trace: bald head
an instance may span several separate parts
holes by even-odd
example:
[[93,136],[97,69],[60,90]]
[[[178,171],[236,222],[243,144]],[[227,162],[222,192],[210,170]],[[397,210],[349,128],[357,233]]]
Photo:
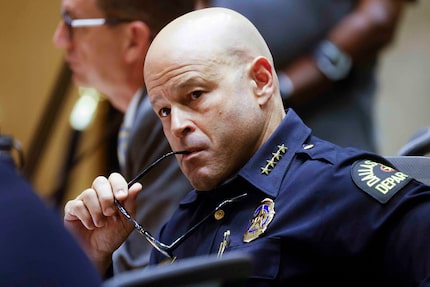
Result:
[[195,188],[199,190],[210,190],[236,173],[268,138],[278,126],[285,114],[278,87],[278,83],[271,54],[263,38],[251,22],[236,12],[223,8],[208,8],[191,12],[175,20],[162,29],[153,41],[145,59],[144,76],[149,98],[154,110],[162,121],[164,132],[173,150],[185,150],[191,153],[180,160],[180,167]]
[[251,60],[258,56],[266,57],[270,61],[273,67],[273,60],[268,47],[261,35],[252,23],[246,18],[240,14],[232,10],[223,8],[208,8],[191,12],[174,20],[164,28],[154,40],[148,52],[144,71],[146,71],[146,65],[154,65],[153,61],[159,62],[160,60],[173,61],[180,59],[182,60],[184,55],[199,57],[199,61],[206,57],[211,60],[216,59],[219,61],[244,61]]

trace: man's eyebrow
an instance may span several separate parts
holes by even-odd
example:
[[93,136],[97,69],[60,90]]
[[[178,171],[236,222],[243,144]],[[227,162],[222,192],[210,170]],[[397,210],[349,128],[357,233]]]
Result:
[[189,78],[188,78],[183,81],[176,86],[177,89],[185,89],[198,85],[202,86],[204,82],[202,78],[200,77],[191,77]]

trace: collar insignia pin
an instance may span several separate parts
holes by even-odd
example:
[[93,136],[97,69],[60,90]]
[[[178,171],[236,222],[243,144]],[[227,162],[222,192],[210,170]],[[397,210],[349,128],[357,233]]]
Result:
[[284,144],[276,146],[278,149],[276,153],[272,153],[272,158],[268,160],[266,160],[266,165],[262,167],[261,168],[261,174],[268,175],[270,175],[269,174],[275,166],[278,161],[282,158],[283,154],[285,154],[288,149]]
[[249,222],[247,230],[244,235],[243,241],[247,243],[252,241],[257,238],[266,231],[267,228],[273,218],[275,213],[274,206],[274,201],[266,197],[257,208],[254,212],[253,217]]

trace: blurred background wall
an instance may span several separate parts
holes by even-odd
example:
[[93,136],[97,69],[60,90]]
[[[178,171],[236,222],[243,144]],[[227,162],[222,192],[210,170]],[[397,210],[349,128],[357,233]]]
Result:
[[417,129],[430,125],[430,84],[430,0],[417,0],[415,4],[408,5],[402,22],[399,27],[396,41],[384,52],[379,72],[380,86],[376,114],[379,127],[379,134],[381,146],[381,152],[385,155],[394,155]]
[[[0,133],[9,134],[22,143],[25,156],[29,158],[30,146],[35,138],[47,105],[62,69],[62,52],[52,45],[52,35],[60,17],[60,1],[39,1],[23,0],[21,1],[1,1],[0,9]],[[394,43],[384,51],[379,71],[380,86],[376,111],[381,150],[382,155],[394,155],[416,130],[430,124],[430,94],[430,0],[419,0],[416,4],[408,5]],[[68,148],[71,135],[68,120],[72,108],[78,97],[77,89],[72,86],[58,106],[61,116],[57,118],[53,124],[55,128],[48,141],[44,145],[45,150],[31,180],[37,191],[44,196],[52,194],[61,179],[61,170]],[[106,125],[105,120],[108,108],[103,103],[97,112],[95,121],[83,135],[80,151],[91,151],[71,169],[65,200],[69,199],[90,185],[95,176],[106,172],[106,146],[98,143]]]
[[[78,97],[77,88],[72,85],[64,95],[59,95],[60,100],[51,111],[52,115],[58,112],[58,116],[49,121],[49,125],[40,126],[45,115],[48,103],[53,97],[53,93],[63,67],[62,56],[62,51],[53,46],[52,37],[54,30],[60,19],[60,1],[25,1],[0,1],[0,133],[11,135],[21,142],[27,164],[30,157],[39,157],[40,161],[35,168],[31,181],[40,194],[47,197],[55,191],[62,180],[61,173],[72,135],[69,123],[69,115]],[[67,191],[67,198],[73,197],[84,188],[89,186],[94,178],[104,171],[106,147],[97,143],[103,128],[102,123],[105,111],[101,108],[97,111],[96,118],[91,127],[83,135],[78,153],[88,150],[97,144],[98,148],[90,153],[70,170],[70,174]],[[45,129],[52,124],[52,132],[43,143],[43,154],[30,153],[32,143],[36,138],[40,138],[43,134],[38,133],[41,128]]]

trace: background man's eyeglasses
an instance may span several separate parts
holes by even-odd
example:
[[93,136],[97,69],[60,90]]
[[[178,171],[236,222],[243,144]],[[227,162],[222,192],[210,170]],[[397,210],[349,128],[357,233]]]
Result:
[[97,18],[77,19],[73,19],[68,15],[66,11],[62,11],[61,15],[65,25],[66,25],[68,33],[68,36],[70,40],[73,38],[73,28],[86,27],[92,27],[106,25],[114,25],[135,21],[137,20],[133,19],[129,19],[107,18]]

